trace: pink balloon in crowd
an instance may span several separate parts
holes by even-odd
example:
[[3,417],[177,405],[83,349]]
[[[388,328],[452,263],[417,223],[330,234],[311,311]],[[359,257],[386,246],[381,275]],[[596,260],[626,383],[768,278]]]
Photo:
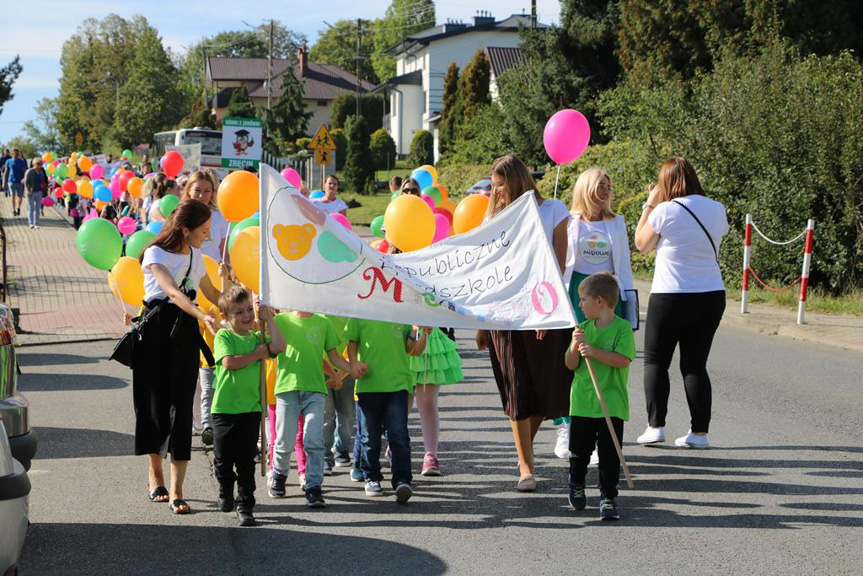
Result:
[[421,197],[429,206],[432,211],[434,211],[435,207],[434,199],[428,195],[422,194]]
[[118,230],[124,235],[129,235],[135,232],[136,226],[134,219],[127,216],[120,218],[117,224]]
[[117,199],[121,198],[122,192],[121,186],[117,178],[112,178],[109,187],[112,194],[112,198]]
[[334,213],[329,215],[331,217],[342,225],[349,230],[352,230],[352,226],[348,219],[343,215],[339,213]]
[[550,118],[545,127],[543,135],[544,147],[549,157],[557,164],[568,164],[582,155],[588,146],[590,138],[590,127],[588,121],[581,112],[570,109],[566,109],[557,112]]
[[94,164],[91,168],[89,172],[91,179],[101,179],[104,175],[104,168],[99,164]]
[[54,206],[55,202],[54,199],[49,196],[45,196],[41,201],[43,206],[48,207]]
[[88,214],[88,215],[84,217],[82,221],[85,222],[89,220],[94,218],[98,218],[98,214],[95,209],[91,209]]
[[293,168],[288,167],[282,170],[281,174],[293,187],[297,189],[301,188],[302,184],[302,180],[299,173]]
[[451,226],[449,220],[445,215],[438,213],[434,214],[435,226],[435,231],[432,242],[435,243],[449,236]]

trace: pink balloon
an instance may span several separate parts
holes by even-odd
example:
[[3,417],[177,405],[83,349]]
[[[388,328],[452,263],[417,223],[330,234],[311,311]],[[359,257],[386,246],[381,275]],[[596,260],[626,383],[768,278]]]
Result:
[[41,202],[43,206],[48,207],[54,206],[55,202],[54,199],[49,196],[47,196],[43,198]]
[[342,225],[349,230],[352,230],[352,226],[348,219],[343,215],[339,213],[334,213],[329,215],[331,217]]
[[434,199],[427,195],[423,194],[422,193],[421,197],[429,206],[432,211],[436,210],[435,209],[435,206]]
[[445,215],[438,213],[434,214],[435,224],[435,231],[432,243],[435,243],[449,236],[451,227],[449,219]]
[[118,179],[115,178],[111,180],[109,187],[112,194],[112,198],[117,199],[121,198],[122,192],[121,186]]
[[543,135],[544,147],[549,157],[557,164],[568,164],[582,155],[588,146],[590,138],[590,126],[584,115],[578,111],[570,109],[566,109],[557,112],[550,118],[545,127]]
[[131,234],[135,232],[136,226],[135,222],[132,218],[128,217],[121,217],[117,224],[118,229],[123,235],[127,235]]
[[94,164],[91,168],[89,172],[91,179],[101,179],[104,175],[104,168],[98,164]]
[[293,168],[288,167],[282,170],[281,174],[293,187],[297,189],[301,188],[302,184],[302,180],[299,173]]
[[82,221],[85,222],[89,220],[94,218],[98,218],[98,213],[93,209],[91,209],[88,214],[88,215],[84,217]]

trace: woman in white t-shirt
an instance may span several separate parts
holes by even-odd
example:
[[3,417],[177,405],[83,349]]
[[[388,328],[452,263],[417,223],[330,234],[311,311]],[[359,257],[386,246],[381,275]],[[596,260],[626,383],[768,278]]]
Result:
[[339,186],[339,179],[335,176],[330,174],[325,181],[324,190],[325,196],[317,201],[317,205],[322,209],[329,214],[339,213],[346,216],[348,206],[344,201],[336,197]]
[[[135,343],[133,363],[133,397],[136,417],[135,434],[135,454],[149,456],[149,499],[158,502],[171,501],[171,511],[177,514],[189,513],[189,507],[183,498],[183,485],[187,463],[191,454],[192,408],[200,354],[207,347],[198,330],[199,320],[213,333],[218,328],[216,318],[206,314],[193,303],[196,291],[200,288],[211,301],[217,301],[222,293],[209,281],[199,248],[210,232],[210,209],[200,202],[188,200],[180,203],[152,244],[142,254],[141,261],[144,278],[144,318],[140,327],[141,340]],[[171,478],[170,491],[166,490],[161,459],[171,453]],[[224,276],[228,272],[223,265],[219,272]]]
[[[509,417],[518,455],[520,479],[516,487],[521,492],[535,491],[533,442],[543,420],[567,415],[569,411],[569,392],[574,372],[567,369],[563,360],[572,332],[571,328],[545,331],[478,331],[476,340],[479,350],[489,348],[493,371],[505,414]],[[565,267],[567,244],[567,226],[570,215],[564,204],[557,200],[543,198],[536,189],[533,179],[523,162],[512,154],[496,160],[491,169],[492,189],[487,218],[491,218],[525,193],[533,191],[539,204],[539,211],[544,231],[562,272]]]
[[711,416],[711,384],[706,367],[713,339],[725,308],[726,296],[718,260],[721,239],[729,229],[723,204],[705,197],[695,170],[685,158],[676,157],[666,161],[660,169],[657,185],[651,189],[637,227],[635,243],[639,250],[646,253],[656,248],[655,272],[649,301],[645,337],[644,366],[644,384],[648,415],[648,427],[637,440],[639,444],[651,444],[665,441],[665,429],[670,387],[668,371],[675,348],[680,344],[680,366],[691,416],[690,432],[676,440],[675,444],[680,447],[705,448],[709,446],[707,435]]

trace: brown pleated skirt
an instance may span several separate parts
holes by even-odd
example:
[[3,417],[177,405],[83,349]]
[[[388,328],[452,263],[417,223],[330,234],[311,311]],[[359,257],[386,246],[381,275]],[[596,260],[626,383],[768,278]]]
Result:
[[542,416],[547,419],[569,415],[570,390],[574,373],[567,369],[564,362],[565,354],[571,339],[572,329],[548,330],[543,340],[537,340],[535,330],[517,331],[490,331],[491,344],[489,348],[493,371],[505,414],[512,420],[521,420],[535,416]]

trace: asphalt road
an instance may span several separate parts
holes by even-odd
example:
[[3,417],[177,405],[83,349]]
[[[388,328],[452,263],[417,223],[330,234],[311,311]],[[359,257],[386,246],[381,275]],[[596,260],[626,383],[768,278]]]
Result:
[[[31,525],[21,563],[23,574],[265,574],[281,572],[311,574],[694,574],[859,574],[863,565],[863,417],[863,354],[721,327],[709,366],[714,384],[714,411],[710,451],[690,451],[668,444],[647,449],[633,444],[646,423],[639,358],[633,365],[629,382],[633,419],[626,428],[624,449],[634,476],[636,491],[621,491],[622,522],[599,522],[596,490],[588,490],[588,509],[576,514],[567,505],[567,463],[552,456],[555,434],[550,425],[541,430],[537,440],[539,492],[527,496],[515,493],[516,459],[509,426],[502,414],[486,354],[477,352],[471,338],[460,339],[466,361],[466,382],[447,388],[441,399],[443,478],[429,479],[416,475],[416,494],[406,507],[396,505],[393,497],[369,500],[345,471],[325,480],[326,510],[308,511],[292,474],[288,499],[270,500],[259,482],[256,528],[237,528],[234,516],[215,510],[216,482],[197,438],[185,493],[195,513],[181,518],[146,500],[146,460],[133,456],[130,373],[106,359],[111,342],[20,349],[20,387],[32,401],[32,419],[40,434],[39,453],[32,466]],[[674,374],[668,430],[671,439],[688,431],[688,415],[680,375]],[[417,467],[421,448],[417,415],[410,420]]]

